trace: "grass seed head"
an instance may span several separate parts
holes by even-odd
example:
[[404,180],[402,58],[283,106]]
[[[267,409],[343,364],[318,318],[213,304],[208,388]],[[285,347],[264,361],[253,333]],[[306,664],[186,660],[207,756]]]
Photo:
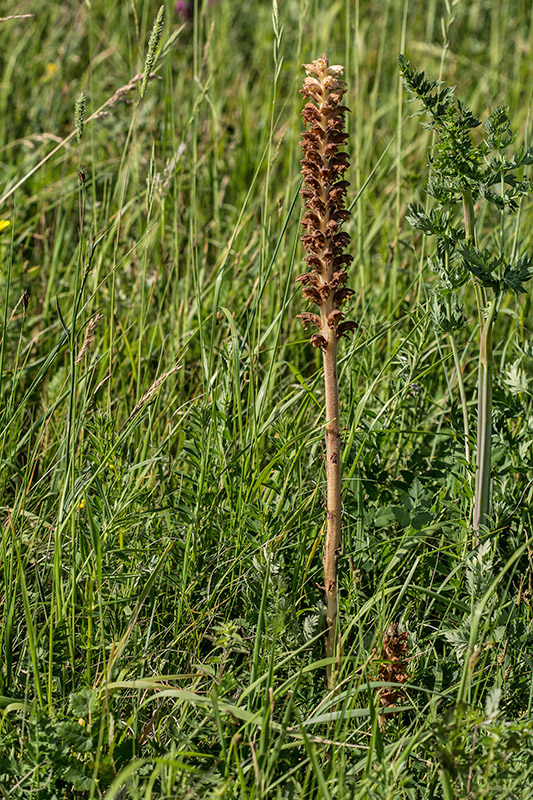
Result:
[[143,407],[151,401],[161,386],[168,377],[181,368],[180,365],[176,365],[171,369],[163,374],[155,380],[146,393],[141,398],[130,414],[125,424],[132,420]]
[[141,87],[141,98],[143,98],[145,93],[149,77],[155,61],[156,52],[160,42],[164,26],[165,14],[165,6],[161,5],[151,31],[148,44],[148,48]]
[[97,313],[90,319],[86,329],[83,343],[75,360],[75,364],[79,364],[88,350],[94,338],[97,329],[100,322],[104,315]]
[[80,144],[83,135],[86,112],[86,95],[82,92],[76,97],[75,108],[75,130],[77,143]]

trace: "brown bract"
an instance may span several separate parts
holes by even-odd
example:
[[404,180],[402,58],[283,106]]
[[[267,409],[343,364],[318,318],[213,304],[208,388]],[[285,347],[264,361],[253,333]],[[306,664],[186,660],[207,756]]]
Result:
[[[305,65],[307,76],[303,82],[302,94],[311,101],[306,103],[302,113],[308,127],[302,134],[301,146],[303,151],[302,170],[304,181],[303,196],[306,210],[302,223],[305,231],[301,239],[307,254],[305,259],[311,271],[298,277],[305,299],[320,307],[320,318],[315,314],[312,323],[321,331],[310,338],[315,347],[327,348],[333,334],[336,339],[356,328],[355,322],[343,322],[344,314],[341,307],[354,291],[345,286],[347,275],[344,268],[354,258],[343,251],[350,243],[350,235],[339,229],[350,214],[344,205],[348,183],[343,176],[349,164],[347,154],[339,149],[346,143],[348,135],[344,130],[344,113],[349,110],[341,103],[347,85],[341,78],[345,68],[337,65],[330,66],[325,55],[311,64]],[[311,322],[309,313],[298,315],[305,326]]]

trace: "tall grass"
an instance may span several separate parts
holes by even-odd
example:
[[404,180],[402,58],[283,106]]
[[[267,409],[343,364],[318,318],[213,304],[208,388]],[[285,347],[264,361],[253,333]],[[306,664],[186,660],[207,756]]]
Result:
[[[533,30],[529,5],[521,0],[461,3],[357,2],[196,2],[193,20],[183,21],[169,1],[153,71],[141,102],[139,81],[159,3],[19,4],[15,13],[35,16],[0,22],[0,145],[2,165],[0,250],[2,321],[0,360],[1,565],[0,786],[7,797],[449,798],[528,797],[532,760],[530,484],[530,296],[502,304],[494,344],[492,525],[475,550],[469,532],[472,486],[466,465],[463,417],[457,400],[459,376],[449,341],[432,323],[427,302],[432,281],[418,234],[405,223],[406,202],[426,204],[428,132],[421,128],[401,90],[396,53],[403,51],[431,74],[441,75],[476,110],[506,102],[520,141],[530,141]],[[319,352],[310,362],[296,315],[302,309],[295,282],[301,260],[298,200],[301,66],[324,53],[347,68],[353,202],[346,228],[353,237],[356,337],[340,347],[344,539],[339,561],[343,661],[334,692],[324,693],[322,554],[324,532],[323,395]],[[407,633],[407,682],[384,686],[386,640],[392,622]],[[467,406],[475,406],[478,331],[473,324],[458,342]],[[515,226],[502,232],[531,252],[531,207],[524,203]],[[75,101],[81,91],[87,96],[83,139],[75,142]],[[500,222],[486,210],[478,226],[492,236]],[[86,332],[97,315],[103,315],[78,363]],[[393,707],[379,702],[393,689],[402,690]]]

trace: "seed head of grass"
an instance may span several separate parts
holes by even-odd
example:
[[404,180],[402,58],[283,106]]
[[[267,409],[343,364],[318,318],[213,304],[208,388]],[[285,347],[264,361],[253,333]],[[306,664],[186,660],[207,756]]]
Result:
[[164,5],[161,5],[153,25],[149,39],[148,48],[141,87],[141,99],[144,97],[149,77],[155,61],[156,52],[160,42],[163,30],[165,18],[165,10]]
[[77,143],[80,144],[83,135],[86,112],[86,96],[82,91],[76,99],[75,106],[75,130]]
[[88,350],[94,338],[96,330],[103,316],[102,314],[95,314],[90,320],[87,326],[83,342],[75,361],[76,364],[79,364]]
[[156,379],[145,394],[141,398],[130,414],[125,424],[129,422],[138,414],[141,409],[151,401],[161,386],[168,377],[181,368],[180,365],[175,365],[173,368],[166,372]]

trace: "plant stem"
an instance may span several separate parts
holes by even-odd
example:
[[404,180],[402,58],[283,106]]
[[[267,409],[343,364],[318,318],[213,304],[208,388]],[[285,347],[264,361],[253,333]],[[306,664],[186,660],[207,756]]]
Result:
[[450,332],[449,337],[453,356],[461,402],[464,430],[465,452],[465,457],[468,464],[470,464],[470,453],[469,436],[470,434],[468,418],[468,409],[464,383],[462,375],[461,366],[458,352],[454,337]]
[[475,220],[473,200],[471,192],[468,188],[463,191],[463,206],[464,222],[466,234],[466,241],[475,245],[476,241],[475,232]]
[[481,526],[486,524],[486,518],[489,511],[491,460],[492,403],[492,332],[496,308],[496,298],[491,301],[482,329],[480,345],[478,382],[478,421],[475,486],[473,519],[474,541],[474,547],[479,543],[478,533]]
[[338,339],[356,328],[355,322],[344,321],[343,303],[353,295],[353,290],[345,286],[347,275],[344,267],[351,262],[352,256],[343,252],[351,237],[340,229],[348,214],[344,201],[348,182],[342,178],[348,166],[347,154],[338,150],[347,141],[348,135],[344,129],[344,113],[347,109],[341,103],[347,85],[340,77],[345,69],[340,65],[330,66],[326,55],[305,66],[306,72],[302,93],[309,101],[304,108],[303,115],[308,127],[302,134],[304,188],[302,192],[306,209],[302,223],[306,231],[301,239],[307,254],[305,260],[312,270],[296,278],[302,285],[304,298],[315,303],[320,308],[320,315],[307,312],[298,315],[304,326],[310,324],[320,330],[311,337],[311,345],[322,348],[325,380],[326,423],[327,529],[324,556],[324,575],[326,602],[326,657],[330,660],[326,670],[328,687],[333,688],[335,681],[334,662],[338,609],[337,586],[337,562],[340,543],[341,499],[339,412],[337,366]]
[[[333,334],[327,346],[323,351],[326,411],[327,424],[326,429],[327,523],[327,529],[324,556],[324,572],[326,603],[326,658],[333,658],[335,654],[336,624],[338,610],[337,587],[337,561],[340,544],[341,498],[340,448],[337,364],[337,339]],[[333,670],[332,664],[327,667],[328,684],[331,688]]]
[[[477,294],[481,328],[478,375],[478,421],[476,455],[476,467],[472,525],[474,533],[473,547],[478,545],[480,527],[486,524],[490,503],[491,451],[492,416],[492,332],[496,309],[497,299],[493,298],[489,304],[485,318],[483,318],[484,309],[487,305],[486,289],[478,286]],[[474,206],[470,190],[464,190],[463,195],[463,205],[466,241],[476,245]]]

